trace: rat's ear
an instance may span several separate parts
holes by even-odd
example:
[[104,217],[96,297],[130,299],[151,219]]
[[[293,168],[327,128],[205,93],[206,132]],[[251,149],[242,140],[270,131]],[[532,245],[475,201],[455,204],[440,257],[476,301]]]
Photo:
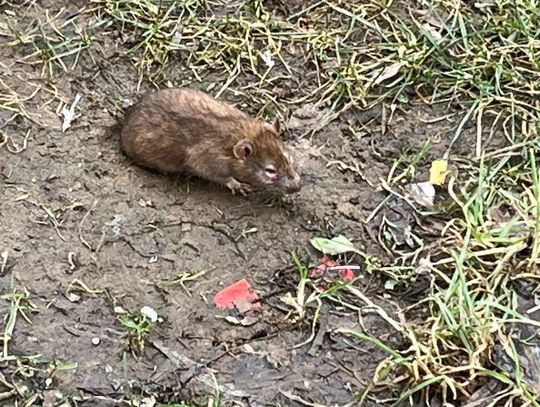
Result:
[[276,116],[274,122],[273,121],[272,127],[276,133],[280,134],[281,130],[281,124],[278,116]]
[[277,133],[278,134],[280,134],[281,128],[281,124],[279,119],[276,115],[274,122],[271,124],[267,123],[266,125],[268,129]]
[[244,139],[237,142],[233,149],[234,154],[237,159],[245,159],[252,155],[254,153],[254,149],[253,145],[251,141],[246,139]]

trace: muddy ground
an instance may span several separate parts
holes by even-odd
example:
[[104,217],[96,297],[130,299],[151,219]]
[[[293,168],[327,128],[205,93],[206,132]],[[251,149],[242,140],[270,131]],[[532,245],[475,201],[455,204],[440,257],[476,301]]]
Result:
[[[215,383],[219,384],[223,402],[249,406],[278,405],[303,405],[302,401],[336,406],[349,402],[370,382],[377,364],[387,356],[370,344],[353,341],[331,331],[340,327],[355,328],[402,347],[392,328],[356,298],[359,312],[325,302],[316,340],[297,347],[310,337],[313,306],[306,320],[294,322],[294,310],[279,299],[287,292],[296,295],[299,276],[290,253],[295,250],[306,260],[310,238],[344,235],[364,250],[390,264],[393,257],[379,245],[377,218],[367,225],[363,222],[386,195],[379,186],[395,159],[407,151],[417,154],[428,139],[433,145],[418,167],[417,180],[425,180],[430,162],[442,154],[450,140],[453,126],[446,122],[425,124],[440,113],[414,104],[397,111],[381,132],[381,108],[365,112],[353,109],[309,137],[299,138],[317,124],[319,111],[304,105],[292,106],[282,119],[304,180],[304,189],[284,203],[269,205],[252,197],[233,196],[225,189],[194,178],[164,176],[136,167],[120,153],[116,128],[122,109],[152,86],[146,82],[137,90],[138,77],[132,61],[110,36],[103,35],[92,45],[91,52],[82,53],[74,69],[48,77],[42,73],[42,64],[30,64],[23,58],[31,52],[26,44],[0,48],[4,91],[29,98],[24,104],[29,118],[13,117],[13,111],[0,109],[0,125],[11,140],[0,150],[0,250],[9,252],[0,280],[1,294],[27,290],[33,308],[26,309],[31,324],[19,314],[8,353],[19,357],[37,355],[34,373],[9,361],[2,362],[0,370],[8,382],[27,386],[26,394],[36,394],[43,405],[59,405],[69,397],[79,400],[77,405],[107,406],[123,400],[153,396],[158,402],[199,401],[216,394]],[[251,326],[236,325],[222,317],[236,313],[217,309],[212,300],[217,290],[245,277],[263,296],[263,307]],[[143,351],[133,349],[114,309],[118,307],[135,312],[145,305],[154,308],[162,319],[146,339]],[[369,298],[393,315],[402,299],[385,291],[382,276],[366,275],[355,283]],[[51,15],[59,10],[63,2],[43,2],[24,14],[21,9],[2,6],[2,17],[22,31],[47,7]],[[58,103],[71,103],[79,91],[83,96],[77,110],[80,115],[64,133]],[[207,272],[183,286],[163,283],[180,274]],[[7,324],[11,301],[1,300],[2,330]],[[239,105],[232,88],[220,97]],[[1,402],[6,406],[26,397],[21,393]],[[255,116],[261,107],[249,105],[243,108]],[[79,6],[66,1],[66,16]],[[207,89],[207,83],[192,82],[192,86]],[[20,19],[4,13],[14,9]],[[61,369],[72,362],[77,368]],[[79,290],[81,282],[91,291]],[[72,18],[91,18],[86,13]],[[360,138],[349,129],[359,129]],[[60,369],[49,369],[55,362]]]

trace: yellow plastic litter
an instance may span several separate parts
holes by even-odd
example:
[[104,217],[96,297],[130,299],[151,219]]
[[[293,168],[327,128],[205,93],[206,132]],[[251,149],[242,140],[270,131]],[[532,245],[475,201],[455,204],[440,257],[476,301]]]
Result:
[[433,185],[442,185],[444,184],[447,172],[448,164],[446,160],[434,160],[432,164],[430,172],[430,183]]

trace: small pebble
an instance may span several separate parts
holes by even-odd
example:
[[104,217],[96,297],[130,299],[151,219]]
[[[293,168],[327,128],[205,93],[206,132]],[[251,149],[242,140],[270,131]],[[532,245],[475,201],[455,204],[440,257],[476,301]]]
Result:
[[92,344],[95,346],[99,345],[100,344],[100,340],[99,337],[93,337],[91,340]]
[[182,223],[181,226],[181,231],[183,232],[187,232],[191,231],[192,227],[191,224],[187,223]]
[[71,302],[79,302],[81,300],[81,296],[75,293],[68,293],[66,297]]
[[123,314],[127,312],[120,306],[115,306],[114,308],[114,312],[117,314]]

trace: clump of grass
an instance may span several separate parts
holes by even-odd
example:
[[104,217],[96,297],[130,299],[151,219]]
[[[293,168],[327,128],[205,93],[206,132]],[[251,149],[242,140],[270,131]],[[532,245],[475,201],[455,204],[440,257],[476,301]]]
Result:
[[[341,236],[333,239],[315,239],[317,248],[327,254],[357,253],[368,265],[366,273],[383,273],[402,282],[426,273],[430,277],[423,295],[411,306],[398,312],[401,318],[396,320],[372,301],[353,284],[334,284],[330,290],[322,292],[312,285],[308,267],[297,256],[293,256],[300,275],[296,296],[289,295],[282,298],[294,311],[296,318],[311,321],[312,334],[298,346],[313,341],[325,301],[330,301],[350,309],[361,309],[363,304],[376,312],[407,345],[396,349],[384,338],[375,338],[364,332],[347,329],[339,330],[344,334],[372,344],[389,355],[377,368],[372,381],[357,397],[360,402],[370,399],[380,405],[408,401],[422,406],[437,401],[453,404],[463,402],[489,389],[494,389],[486,399],[487,403],[538,405],[536,360],[537,342],[531,340],[540,323],[527,314],[537,308],[532,301],[529,310],[517,308],[523,301],[517,290],[518,286],[529,286],[531,293],[537,292],[540,245],[540,173],[537,164],[540,148],[539,139],[531,139],[508,147],[483,154],[480,159],[459,160],[459,170],[452,174],[448,182],[449,204],[440,210],[448,220],[442,227],[437,245],[422,247],[411,256],[407,252],[395,261],[399,265],[385,265],[355,248],[350,241]],[[385,400],[379,400],[378,396],[383,389]]]
[[[410,399],[425,405],[435,398],[450,403],[467,399],[489,384],[498,383],[496,392],[486,402],[538,405],[534,379],[527,375],[522,352],[527,343],[519,327],[538,327],[539,323],[518,310],[517,284],[522,283],[534,286],[538,280],[539,175],[537,161],[540,145],[538,141],[538,107],[535,98],[540,85],[536,53],[538,9],[530,3],[501,1],[483,5],[430,1],[422,14],[399,15],[390,9],[380,15],[386,22],[376,19],[371,26],[383,41],[379,43],[381,60],[387,66],[380,73],[395,80],[384,97],[398,103],[410,88],[427,103],[442,103],[453,108],[465,107],[466,113],[454,136],[451,145],[458,140],[466,120],[475,120],[477,131],[476,143],[471,150],[474,159],[454,159],[457,172],[450,179],[448,189],[452,202],[443,210],[450,219],[443,228],[438,244],[421,251],[425,257],[410,256],[404,275],[427,273],[432,276],[428,296],[405,313],[427,306],[429,316],[424,322],[402,327],[398,330],[408,339],[410,346],[407,350],[393,349],[383,341],[360,332],[345,331],[350,335],[369,341],[389,353],[389,358],[380,365],[371,384],[359,399],[374,397],[372,391],[381,387],[401,390],[395,401]],[[484,146],[496,135],[506,138],[508,147],[488,152]],[[503,358],[497,346],[502,348],[513,369],[501,368]],[[399,267],[381,267],[382,272],[395,272]],[[389,176],[388,184],[399,181],[399,177]],[[373,93],[373,100],[380,100],[380,94]],[[529,369],[535,363],[529,359]]]
[[146,340],[149,334],[153,331],[156,326],[156,323],[149,319],[149,317],[141,312],[121,312],[118,316],[119,321],[126,329],[127,338],[131,347],[136,351],[142,352],[144,349]]
[[[519,403],[538,405],[534,380],[526,377],[521,350],[526,344],[518,326],[538,327],[540,323],[517,311],[518,295],[515,288],[518,283],[537,284],[539,207],[539,176],[537,161],[540,146],[537,137],[538,109],[534,97],[540,84],[536,56],[529,51],[536,48],[538,10],[529,4],[497,1],[481,12],[470,6],[434,1],[429,3],[428,22],[413,18],[394,20],[390,25],[398,33],[412,35],[416,32],[431,40],[429,51],[417,67],[410,63],[408,73],[402,77],[403,84],[414,86],[418,94],[433,102],[468,106],[467,118],[475,120],[478,128],[473,160],[456,160],[457,172],[449,181],[448,190],[453,203],[446,209],[451,218],[443,229],[438,247],[431,247],[427,257],[413,263],[417,271],[429,272],[433,277],[429,296],[418,305],[428,307],[430,316],[425,322],[404,331],[411,345],[406,351],[392,349],[382,342],[358,332],[347,333],[372,342],[391,355],[378,369],[371,387],[400,385],[403,390],[397,400],[412,398],[426,404],[436,396],[446,402],[468,399],[488,383],[498,383],[498,391],[487,400],[492,403]],[[506,138],[509,147],[487,153],[483,146],[497,131]],[[503,347],[513,367],[510,371],[502,369],[498,345]],[[529,10],[528,18],[518,10]],[[459,137],[460,125],[453,141]]]
[[[238,94],[250,93],[246,97],[263,105],[276,102],[278,91],[280,101],[286,104],[315,103],[321,106],[329,106],[332,117],[353,106],[367,106],[370,90],[376,82],[373,77],[381,66],[380,54],[368,54],[371,50],[361,40],[370,34],[363,25],[367,14],[380,12],[380,7],[374,4],[358,5],[343,1],[331,2],[322,1],[294,14],[277,14],[262,1],[239,1],[229,6],[222,2],[203,2],[195,0],[180,3],[168,1],[154,2],[130,2],[123,0],[94,0],[100,7],[97,12],[99,19],[113,21],[133,56],[141,76],[163,84],[179,70],[183,73],[183,81],[218,82],[218,88],[213,90],[218,96],[231,86]],[[367,55],[372,61],[365,61]]]
[[[347,334],[368,341],[387,352],[389,356],[379,367],[371,384],[361,398],[373,397],[372,390],[382,388],[394,389],[397,384],[402,391],[396,398],[400,401],[410,398],[416,402],[429,403],[434,397],[450,403],[469,398],[489,383],[498,385],[496,394],[491,396],[490,401],[527,403],[538,406],[535,381],[534,361],[528,359],[529,372],[523,364],[524,355],[519,352],[529,346],[538,346],[527,342],[525,326],[529,326],[534,331],[540,324],[518,309],[519,297],[515,288],[520,281],[533,286],[538,283],[539,241],[539,203],[540,183],[537,159],[540,149],[538,139],[484,155],[481,159],[461,163],[459,173],[451,177],[448,188],[453,204],[460,210],[444,227],[438,246],[423,252],[424,256],[413,265],[418,273],[431,273],[432,280],[428,296],[402,314],[412,316],[426,306],[429,314],[425,321],[398,327],[398,332],[409,341],[410,347],[404,350],[393,349],[383,341],[360,332],[342,330]],[[501,368],[506,357],[514,367],[509,370]],[[497,350],[501,345],[504,351]]]
[[[41,10],[38,5],[32,3],[25,8],[19,8],[16,13],[9,13],[8,19],[0,28],[7,39],[2,45],[6,47],[18,46],[26,51],[20,62],[42,66],[42,73],[53,79],[58,73],[58,69],[66,73],[74,69],[78,63],[82,52],[90,49],[96,32],[100,26],[100,22],[90,22],[86,24],[76,24],[73,18],[88,11],[83,7],[76,15],[69,14],[65,8],[60,8],[54,15],[47,10]],[[25,14],[33,9],[39,13],[40,17],[30,21],[25,20],[25,23],[18,24],[16,15]]]
[[[10,286],[1,293],[0,298],[8,302],[9,306],[2,325],[3,331],[0,336],[0,361],[2,365],[4,374],[0,373],[0,384],[3,390],[0,394],[0,399],[24,403],[31,405],[38,397],[35,391],[23,383],[28,379],[33,378],[39,373],[44,373],[49,376],[64,365],[54,363],[49,365],[41,359],[41,355],[22,355],[10,348],[14,339],[15,329],[21,318],[28,324],[32,324],[30,316],[32,312],[36,312],[38,308],[32,301],[30,294],[26,288],[17,287],[14,274],[11,273]],[[0,271],[4,269],[10,253],[6,250],[1,253],[2,261]]]
[[205,275],[208,272],[204,270],[201,271],[194,272],[186,271],[177,273],[170,277],[166,279],[161,280],[155,283],[157,286],[163,288],[180,286],[185,291],[188,296],[192,295],[184,283],[194,281]]
[[[331,118],[352,107],[369,107],[386,101],[394,104],[408,101],[414,93],[427,102],[470,107],[471,100],[475,102],[472,116],[482,120],[489,116],[492,122],[509,124],[519,119],[538,119],[538,109],[532,96],[539,92],[538,60],[535,55],[538,12],[530,2],[501,0],[485,5],[469,5],[441,0],[429,1],[424,7],[405,14],[400,4],[367,2],[333,1],[319,1],[295,13],[278,13],[262,1],[249,2],[239,1],[229,7],[218,1],[204,2],[193,0],[185,2],[159,1],[95,0],[100,18],[113,20],[124,38],[129,38],[129,46],[141,74],[157,79],[173,72],[163,68],[168,65],[191,74],[191,80],[219,79],[218,95],[232,85],[239,94],[249,89],[249,98],[269,103],[276,100],[275,89],[289,89],[294,92],[281,92],[280,101],[287,104],[309,101],[330,107]],[[476,143],[476,154],[481,151],[483,145]],[[265,62],[265,51],[274,62]],[[516,136],[515,129],[508,134],[513,140]],[[252,79],[249,85],[244,85],[246,77]]]
[[[1,338],[2,346],[0,354],[0,360],[7,361],[16,360],[18,357],[10,355],[9,346],[14,333],[15,326],[18,318],[21,317],[29,324],[31,324],[29,313],[36,310],[37,308],[30,300],[30,294],[26,289],[20,290],[16,287],[14,274],[11,275],[11,292],[2,294],[0,298],[9,301],[9,313],[5,322],[3,334]],[[7,251],[1,254],[6,263],[9,255]]]
[[[537,122],[539,109],[533,97],[539,92],[539,82],[536,34],[538,11],[531,2],[498,0],[489,4],[464,4],[440,0],[433,0],[405,13],[401,3],[386,2],[319,1],[292,13],[286,4],[281,10],[260,1],[239,1],[229,4],[218,1],[160,1],[94,0],[75,16],[67,16],[64,8],[52,16],[48,14],[22,29],[10,21],[0,28],[8,38],[7,45],[30,46],[32,50],[23,59],[32,63],[40,63],[49,75],[55,75],[58,68],[66,72],[77,63],[83,50],[93,53],[96,36],[115,30],[132,57],[142,79],[149,79],[161,85],[171,80],[178,82],[202,82],[218,96],[231,87],[248,102],[256,102],[264,116],[270,103],[279,109],[308,102],[330,108],[319,128],[344,111],[354,107],[366,108],[385,102],[394,107],[417,96],[427,103],[444,103],[450,106],[472,110],[469,117],[496,129],[498,124],[507,124],[509,140],[516,140],[522,120]],[[474,148],[477,158],[484,147],[480,135]],[[86,24],[74,23],[83,17]],[[40,7],[33,3],[27,7]]]
[[270,14],[263,6],[261,2],[240,2],[229,7],[222,2],[213,1],[205,2],[194,0],[180,3],[167,1],[159,2],[130,2],[122,0],[97,0],[101,6],[99,18],[115,21],[121,35],[137,38],[128,45],[141,76],[153,81],[166,82],[168,75],[174,74],[170,68],[181,71],[188,81],[195,80],[201,82],[209,75],[218,75],[222,86],[216,91],[219,95],[241,76],[250,75],[261,83],[272,84],[277,74],[268,75],[271,69],[264,62],[262,56],[263,51],[268,50],[275,58],[279,58],[279,45],[281,38],[286,39],[295,35],[294,26],[286,22],[272,21]]

